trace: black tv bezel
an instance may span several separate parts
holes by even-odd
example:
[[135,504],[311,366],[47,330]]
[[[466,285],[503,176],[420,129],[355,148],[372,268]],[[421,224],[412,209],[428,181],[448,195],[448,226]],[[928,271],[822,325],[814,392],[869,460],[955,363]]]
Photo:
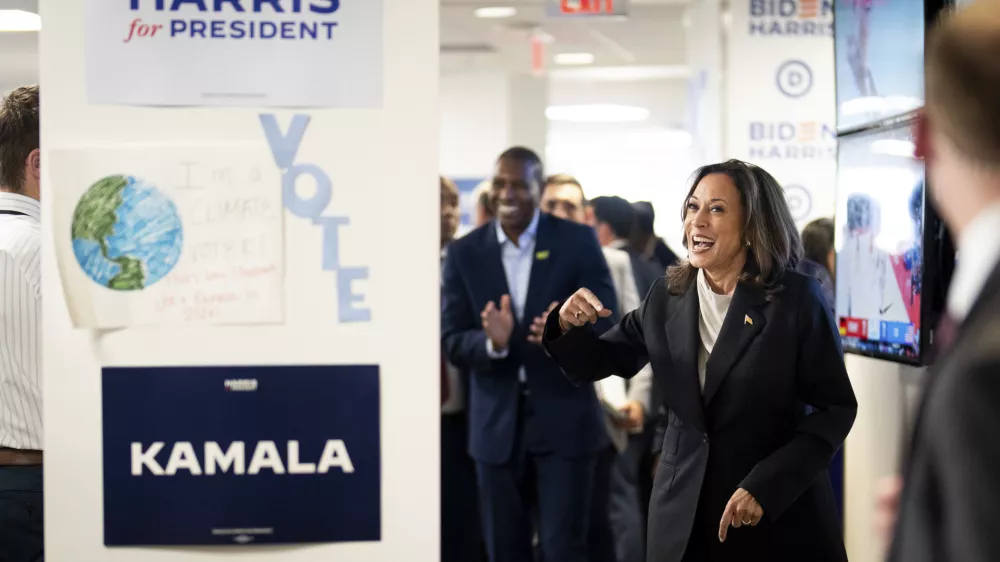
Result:
[[[923,228],[921,233],[923,253],[922,257],[919,350],[915,358],[896,354],[854,348],[845,343],[846,336],[841,336],[844,353],[864,356],[914,366],[925,366],[930,364],[932,356],[930,352],[934,339],[934,333],[946,305],[946,293],[954,267],[954,249],[951,236],[946,226],[934,207],[930,192],[931,181],[926,172],[926,167],[922,162],[924,187],[922,196]],[[850,134],[838,134],[837,153],[837,199],[839,202],[841,138],[857,138],[915,126],[918,111],[913,111],[898,117],[882,120],[875,124],[851,129]],[[836,232],[835,241],[842,241],[842,233]],[[836,322],[839,328],[839,316]]]

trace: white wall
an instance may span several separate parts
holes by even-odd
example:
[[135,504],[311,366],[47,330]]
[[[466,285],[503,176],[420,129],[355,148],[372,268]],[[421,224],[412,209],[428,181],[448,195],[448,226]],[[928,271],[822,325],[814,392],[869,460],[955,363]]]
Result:
[[688,80],[687,129],[693,134],[692,158],[699,165],[721,161],[723,157],[723,124],[724,120],[723,87],[723,36],[720,0],[697,0],[686,8],[684,17],[686,45],[691,76]]
[[10,33],[0,32],[0,95],[5,94],[14,88],[38,82],[38,32],[22,32]]
[[568,173],[580,179],[588,198],[604,195],[617,195],[633,201],[642,200],[651,201],[656,211],[656,230],[677,253],[681,251],[681,204],[688,187],[688,180],[695,166],[692,156],[690,135],[684,127],[686,115],[686,82],[683,78],[630,81],[585,82],[577,81],[553,81],[550,86],[550,103],[554,105],[613,104],[643,107],[651,112],[648,120],[629,123],[575,123],[557,122],[551,124],[547,153],[547,165],[550,173]]
[[884,559],[883,545],[875,533],[875,499],[880,480],[898,472],[914,416],[917,409],[924,370],[856,355],[848,355],[846,364],[859,405],[857,419],[845,445],[845,507],[845,539],[849,559],[858,562],[876,562]]
[[496,157],[510,144],[510,113],[507,77],[501,73],[470,73],[441,76],[440,83],[439,118],[440,128],[440,172],[448,177],[480,177],[490,174]]
[[[71,328],[54,255],[52,199],[60,196],[47,167],[43,171],[43,347],[46,448],[45,491],[46,559],[52,562],[215,560],[234,558],[288,562],[318,560],[434,562],[439,559],[439,478],[438,299],[412,296],[438,294],[437,104],[438,21],[436,0],[384,0],[384,43],[384,108],[378,111],[315,110],[299,154],[301,161],[314,162],[331,175],[338,214],[351,216],[350,227],[343,231],[340,253],[344,263],[369,265],[370,275],[363,288],[373,321],[366,324],[338,324],[335,274],[321,271],[322,231],[307,221],[285,214],[286,324],[272,326],[127,329],[99,335]],[[101,365],[256,364],[379,364],[381,373],[382,542],[373,543],[196,549],[106,549],[102,536]],[[92,106],[86,102],[84,84],[84,2],[44,2],[41,9],[45,28],[41,48],[43,167],[51,150],[144,143],[256,143],[268,149],[255,109],[168,109]],[[291,112],[278,112],[279,122],[286,126]]]

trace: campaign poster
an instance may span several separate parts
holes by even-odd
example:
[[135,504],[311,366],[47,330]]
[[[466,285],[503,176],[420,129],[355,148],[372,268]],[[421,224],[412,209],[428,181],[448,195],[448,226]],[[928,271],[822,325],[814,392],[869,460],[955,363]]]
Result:
[[155,145],[142,147],[116,147],[50,151],[54,183],[55,248],[67,305],[74,327],[100,329],[161,325],[224,324],[278,324],[284,321],[284,247],[283,208],[279,170],[269,162],[267,151],[229,146],[185,146]]
[[771,173],[782,186],[793,218],[800,229],[815,219],[832,217],[835,207],[836,146],[833,0],[736,0],[731,3],[732,25],[727,44],[727,83],[739,86],[726,89],[727,139],[726,155],[756,164]]
[[379,541],[381,537],[381,492],[379,367],[367,366],[114,367],[102,369],[103,418],[104,537],[106,546],[197,545]]
[[86,0],[85,35],[87,93],[90,103],[123,105],[378,108],[382,106],[383,70],[383,0],[348,2],[333,0]]

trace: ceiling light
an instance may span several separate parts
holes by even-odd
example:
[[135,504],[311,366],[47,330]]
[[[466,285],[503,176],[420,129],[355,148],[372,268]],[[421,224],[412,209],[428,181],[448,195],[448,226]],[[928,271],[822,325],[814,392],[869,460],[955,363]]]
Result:
[[676,66],[629,66],[607,67],[567,68],[554,70],[549,74],[553,79],[561,81],[612,82],[630,82],[669,79],[688,79],[691,75],[691,70],[686,66],[678,65]]
[[40,15],[20,10],[0,10],[0,32],[14,32],[39,31],[41,28]]
[[514,7],[482,7],[475,10],[475,16],[481,18],[489,18],[493,19],[498,18],[507,18],[516,15],[517,11]]
[[608,104],[594,104],[590,105],[551,106],[546,109],[546,117],[552,121],[558,121],[584,123],[612,123],[644,121],[649,118],[650,113],[648,109],[640,107]]
[[555,63],[561,65],[587,65],[593,63],[595,58],[593,54],[580,52],[582,53],[560,53],[555,55],[554,60]]

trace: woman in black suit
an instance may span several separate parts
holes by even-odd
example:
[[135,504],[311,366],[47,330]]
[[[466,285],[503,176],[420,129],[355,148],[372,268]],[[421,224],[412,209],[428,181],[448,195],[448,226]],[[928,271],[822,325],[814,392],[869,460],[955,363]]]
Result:
[[587,289],[580,289],[547,318],[542,344],[572,380],[582,384],[613,375],[630,377],[649,361],[663,402],[668,412],[649,515],[647,561],[843,562],[846,554],[826,468],[853,425],[857,403],[843,363],[839,337],[817,282],[795,271],[802,246],[779,184],[762,168],[733,160],[699,169],[684,205],[684,234],[689,256],[654,285],[639,308],[599,338],[589,324],[611,314]]

